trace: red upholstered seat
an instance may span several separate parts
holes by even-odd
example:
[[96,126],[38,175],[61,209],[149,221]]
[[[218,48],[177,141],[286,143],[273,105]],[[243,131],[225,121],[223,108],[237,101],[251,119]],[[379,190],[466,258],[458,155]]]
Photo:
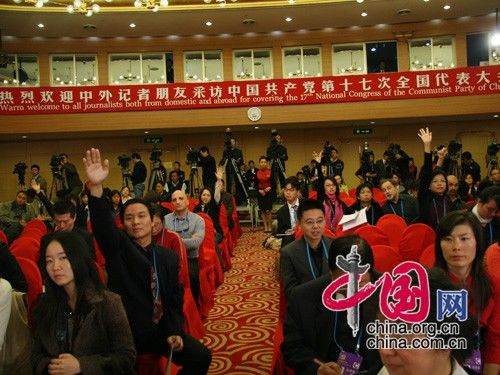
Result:
[[12,254],[16,257],[23,257],[31,260],[38,263],[40,252],[40,241],[30,237],[20,237],[12,242],[9,247]]
[[[195,198],[190,198],[188,202],[188,208],[191,213],[194,209],[199,203],[199,199]],[[173,209],[172,211],[174,211]]]
[[[331,230],[325,227],[324,232],[323,230],[323,235],[331,238],[335,238],[336,236]],[[296,225],[295,230],[295,239],[299,239],[303,234],[301,230],[300,225]]]
[[345,197],[347,198],[341,200],[349,207],[355,204],[356,202],[356,198],[349,197]]
[[316,201],[317,197],[317,191],[312,190],[314,191],[309,191],[308,198],[311,199],[315,199]]
[[405,220],[401,217],[397,215],[393,214],[388,214],[381,217],[377,222],[376,227],[382,230],[389,239],[390,244],[394,249],[398,249],[400,241],[402,237],[404,231],[407,227]]
[[0,232],[0,242],[2,242],[6,244],[8,244],[8,240],[6,235],[5,234],[1,229]]
[[44,222],[40,220],[35,219],[28,222],[26,224],[23,229],[23,233],[29,232],[33,231],[38,233],[42,236],[46,234],[47,234],[48,231],[46,226]]
[[418,262],[423,251],[430,245],[434,244],[435,240],[435,233],[433,229],[425,224],[418,223],[416,224],[412,224],[407,227],[403,233],[402,237],[399,244],[399,252],[404,260],[409,260]]
[[[234,244],[232,237],[231,231],[230,231],[227,217],[227,213],[226,208],[224,204],[220,204],[219,220],[220,224],[223,231],[223,235],[225,240],[227,240],[227,248],[229,252],[229,264],[230,262],[230,258],[233,254]],[[226,259],[227,255],[223,254],[223,259]],[[224,264],[226,265],[226,260],[224,260]]]
[[371,246],[374,258],[374,270],[381,272],[390,272],[399,264],[404,261],[401,256],[393,247],[385,245],[375,245]]
[[32,306],[43,290],[43,282],[42,278],[41,273],[36,263],[32,260],[27,258],[21,257],[16,257],[16,261],[17,261],[25,277],[26,281],[28,285],[28,290],[27,294],[28,298],[28,310],[31,311]]
[[175,210],[174,206],[173,206],[172,202],[161,202],[160,205],[165,208],[171,211],[172,212],[176,211]]
[[390,246],[390,242],[389,239],[383,231],[377,227],[372,225],[369,225],[358,228],[353,232],[358,235],[367,241],[370,246],[383,245]]
[[430,268],[434,267],[435,261],[435,244],[430,244],[432,245],[427,246],[424,250],[420,256],[419,262],[425,267]]
[[356,188],[353,188],[349,189],[349,196],[352,198],[356,199]]
[[233,247],[236,247],[238,238],[240,238],[242,234],[242,232],[237,211],[236,208],[237,207],[235,199],[233,195],[233,206],[234,208],[232,213],[232,217],[234,224],[234,226],[231,232],[233,243]]
[[176,252],[179,257],[179,281],[184,288],[183,311],[185,319],[185,332],[200,340],[205,334],[205,330],[198,308],[191,292],[187,258],[187,252],[184,244],[178,234],[165,228],[160,236],[157,237],[156,242],[160,245],[168,249]]
[[387,199],[386,198],[384,194],[379,188],[375,187],[373,189],[373,200],[379,204],[381,206],[383,206],[385,204]]
[[281,350],[281,345],[283,341],[284,337],[283,328],[283,322],[279,321],[277,325],[274,337],[273,344],[273,354],[272,359],[271,370],[270,374],[277,375],[294,375],[295,373],[293,370],[286,366]]

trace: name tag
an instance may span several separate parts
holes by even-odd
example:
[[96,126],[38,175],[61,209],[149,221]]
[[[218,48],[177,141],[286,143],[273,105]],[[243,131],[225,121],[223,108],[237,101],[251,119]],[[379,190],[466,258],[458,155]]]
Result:
[[480,350],[476,349],[470,357],[465,361],[464,366],[472,370],[478,374],[482,374],[482,363],[481,354]]
[[352,375],[357,374],[360,370],[363,359],[361,355],[354,353],[343,351],[341,351],[338,358],[337,363],[342,369],[342,375]]

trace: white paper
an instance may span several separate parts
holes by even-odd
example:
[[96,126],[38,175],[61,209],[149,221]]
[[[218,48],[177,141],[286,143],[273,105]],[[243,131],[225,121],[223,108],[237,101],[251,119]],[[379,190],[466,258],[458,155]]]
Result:
[[343,215],[338,225],[342,225],[342,229],[345,231],[350,229],[361,225],[365,223],[367,223],[366,208],[366,207],[361,210],[349,215]]

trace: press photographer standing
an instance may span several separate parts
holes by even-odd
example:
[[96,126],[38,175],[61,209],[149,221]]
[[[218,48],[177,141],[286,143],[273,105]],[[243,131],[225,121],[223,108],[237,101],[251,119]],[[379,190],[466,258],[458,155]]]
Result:
[[62,153],[59,155],[61,179],[62,181],[62,186],[61,190],[57,191],[57,195],[58,199],[68,199],[72,197],[78,197],[81,192],[83,188],[83,184],[79,176],[76,166],[68,161],[68,154]]
[[138,152],[134,152],[131,156],[132,160],[134,164],[132,174],[132,183],[134,195],[135,198],[142,198],[144,193],[145,187],[145,182],[147,175],[147,170],[145,164],[141,161],[141,157]]
[[242,178],[240,174],[240,166],[244,163],[242,151],[236,147],[236,139],[232,136],[231,129],[227,128],[226,130],[223,155],[219,165],[225,167],[226,183],[226,191],[234,195],[236,200],[237,204],[243,203],[247,198],[246,188],[244,187]]
[[272,135],[271,142],[266,152],[267,160],[269,160],[272,176],[271,174],[271,179],[273,190],[277,192],[277,180],[281,188],[283,190],[286,178],[285,167],[285,161],[288,161],[287,149],[282,143],[281,137],[278,133],[277,130],[273,129],[271,135]]
[[207,146],[202,146],[200,149],[199,166],[202,167],[202,178],[203,186],[209,188],[213,190],[215,189],[216,177],[216,163],[215,158],[211,155]]

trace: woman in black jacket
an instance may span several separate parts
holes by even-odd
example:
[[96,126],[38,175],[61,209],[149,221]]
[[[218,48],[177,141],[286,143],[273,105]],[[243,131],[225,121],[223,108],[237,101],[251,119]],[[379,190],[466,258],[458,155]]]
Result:
[[380,206],[377,202],[373,200],[373,188],[371,184],[367,183],[361,183],[356,189],[356,198],[357,200],[355,204],[350,207],[356,211],[359,211],[366,208],[366,212],[367,222],[372,225],[376,225],[376,224],[379,219],[383,214],[382,208]]

